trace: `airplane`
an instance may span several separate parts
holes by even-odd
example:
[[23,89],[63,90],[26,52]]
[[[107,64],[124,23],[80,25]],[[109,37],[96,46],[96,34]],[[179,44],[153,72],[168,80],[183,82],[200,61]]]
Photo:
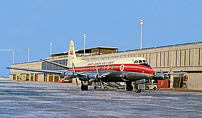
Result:
[[[41,72],[46,73],[57,74],[62,78],[75,78],[77,86],[78,86],[78,78],[81,82],[81,90],[88,90],[89,81],[90,82],[100,82],[103,89],[103,82],[125,82],[126,84],[126,90],[128,91],[132,91],[134,87],[130,84],[134,81],[143,80],[141,79],[152,80],[163,80],[162,85],[167,77],[169,80],[171,73],[172,69],[172,67],[168,73],[163,73],[161,70],[161,73],[156,74],[152,67],[149,65],[145,58],[139,57],[116,58],[114,59],[106,59],[100,60],[86,61],[79,59],[77,59],[75,52],[74,44],[72,40],[71,39],[69,46],[68,61],[67,65],[68,66],[57,63],[41,59],[41,61],[47,62],[51,64],[65,68],[68,71],[47,70],[39,69],[21,68],[11,67],[7,67],[7,69],[25,70],[28,71]],[[140,94],[141,90],[141,89],[136,88],[135,92]],[[180,74],[182,74],[185,72],[181,72]],[[175,74],[179,74],[180,73],[175,73]]]

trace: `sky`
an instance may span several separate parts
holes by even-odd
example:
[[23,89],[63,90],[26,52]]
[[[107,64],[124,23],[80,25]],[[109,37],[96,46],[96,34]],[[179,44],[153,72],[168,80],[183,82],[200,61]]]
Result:
[[[30,51],[29,56],[29,62],[36,61],[49,57],[50,51],[50,42],[52,42],[52,53],[58,53],[68,51],[70,39],[74,41],[75,47],[76,50],[84,48],[83,38],[83,34],[86,33],[86,48],[96,47],[97,46],[118,47],[119,51],[139,49],[140,45],[140,20],[144,19],[143,30],[143,48],[147,48],[170,45],[197,42],[202,41],[202,0],[0,0],[0,49],[25,49],[30,48],[30,50],[38,50],[36,51]],[[13,63],[13,55],[11,51],[0,51],[0,76],[9,77],[10,70],[4,69]],[[15,52],[14,61],[16,63],[24,63],[28,61],[28,51],[20,51]]]

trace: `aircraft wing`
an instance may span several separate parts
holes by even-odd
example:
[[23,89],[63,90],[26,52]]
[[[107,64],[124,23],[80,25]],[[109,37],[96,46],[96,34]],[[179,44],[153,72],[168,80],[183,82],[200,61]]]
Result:
[[40,60],[54,65],[65,68],[65,69],[69,69],[70,68],[66,66],[58,63],[52,62],[46,60],[40,59]]
[[47,70],[38,69],[24,68],[20,68],[12,67],[8,67],[5,69],[9,69],[22,70],[28,71],[39,72],[47,73],[58,74],[63,74],[65,73],[61,71]]

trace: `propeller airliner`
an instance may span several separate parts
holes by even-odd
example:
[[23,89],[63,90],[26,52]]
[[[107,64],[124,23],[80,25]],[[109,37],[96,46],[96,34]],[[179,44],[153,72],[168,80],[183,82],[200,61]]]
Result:
[[[47,70],[39,69],[21,68],[11,67],[7,67],[7,69],[25,70],[28,71],[41,72],[46,73],[57,74],[62,78],[75,78],[77,86],[78,86],[78,78],[81,82],[81,90],[88,90],[88,83],[91,82],[100,82],[103,89],[103,82],[125,82],[126,84],[126,90],[128,91],[132,91],[134,87],[130,84],[134,81],[143,80],[141,79],[154,80],[163,80],[162,84],[163,84],[165,79],[170,78],[172,67],[168,73],[163,73],[163,72],[156,74],[152,67],[149,65],[145,58],[139,57],[134,57],[120,58],[101,60],[86,61],[78,59],[77,58],[75,52],[74,44],[72,40],[71,39],[69,46],[68,58],[68,62],[67,66],[58,63],[52,62],[45,60],[41,60],[67,69],[67,71]],[[135,88],[137,93],[141,92],[141,89]]]

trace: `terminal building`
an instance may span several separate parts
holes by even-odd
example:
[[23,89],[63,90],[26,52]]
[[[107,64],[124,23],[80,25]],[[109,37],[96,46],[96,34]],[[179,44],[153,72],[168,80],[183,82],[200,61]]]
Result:
[[[172,67],[172,72],[187,72],[186,75],[188,75],[188,80],[186,83],[188,89],[202,90],[202,42],[197,42],[193,43],[190,43],[174,45],[165,46],[149,48],[133,50],[129,50],[121,52],[118,51],[118,48],[114,47],[100,47],[90,48],[85,50],[86,54],[87,55],[83,56],[83,50],[76,50],[76,54],[78,58],[86,61],[97,60],[117,58],[134,57],[144,57],[157,73],[161,70],[164,72],[168,72]],[[11,69],[9,77],[14,80],[36,81],[45,82],[57,82],[61,79],[58,75],[33,72],[24,71],[20,70],[13,70]],[[36,62],[32,62],[16,64],[11,65],[11,67],[30,68],[38,69],[57,70],[64,70],[66,69],[41,61]],[[67,65],[68,52],[59,53],[53,54],[45,60],[53,61],[62,64]],[[165,82],[163,87],[177,88],[181,87],[180,82],[182,79],[182,75],[175,75],[171,77],[171,82]],[[162,85],[158,84],[159,88]]]

